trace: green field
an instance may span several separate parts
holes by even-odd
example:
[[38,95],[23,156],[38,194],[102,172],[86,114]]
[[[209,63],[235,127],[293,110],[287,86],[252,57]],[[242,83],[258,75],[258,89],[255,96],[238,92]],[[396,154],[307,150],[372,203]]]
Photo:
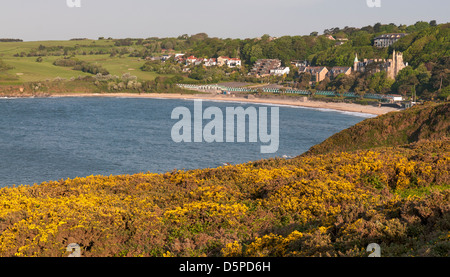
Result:
[[[28,82],[35,82],[39,81],[52,80],[59,77],[65,79],[76,78],[80,76],[89,76],[93,74],[77,71],[69,67],[63,67],[52,65],[55,60],[63,58],[63,56],[42,56],[42,62],[36,62],[37,57],[26,57],[17,57],[16,54],[23,53],[27,54],[36,49],[41,45],[48,47],[62,47],[75,48],[79,52],[87,52],[103,50],[108,53],[114,47],[114,41],[110,40],[84,40],[80,41],[49,41],[27,42],[4,42],[0,43],[0,60],[14,68],[0,73],[0,84],[13,85]],[[130,57],[127,55],[110,57],[110,54],[87,54],[85,55],[74,55],[77,59],[91,63],[100,65],[109,71],[113,75],[121,76],[126,73],[136,76],[140,80],[153,80],[159,75],[155,73],[141,71],[140,68],[146,61],[137,57]],[[132,49],[138,49],[144,46],[133,46]],[[120,49],[123,47],[116,47]]]

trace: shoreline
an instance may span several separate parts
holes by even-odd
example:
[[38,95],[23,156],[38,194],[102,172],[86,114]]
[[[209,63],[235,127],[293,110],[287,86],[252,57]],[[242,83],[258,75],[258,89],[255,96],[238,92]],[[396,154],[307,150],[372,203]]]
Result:
[[339,103],[319,101],[306,101],[304,102],[297,99],[290,99],[258,98],[232,97],[231,95],[197,94],[181,94],[159,93],[140,94],[132,93],[113,93],[109,94],[95,93],[80,94],[72,93],[67,94],[56,94],[48,96],[53,98],[64,97],[113,97],[136,98],[149,98],[172,99],[188,99],[192,100],[197,99],[217,101],[240,102],[260,104],[268,104],[292,106],[304,107],[318,109],[327,109],[345,112],[351,112],[369,114],[378,116],[384,114],[395,111],[399,111],[399,109],[390,107],[376,107],[369,105],[363,105],[351,103]]
[[191,100],[198,99],[214,101],[233,102],[240,102],[260,104],[266,104],[290,106],[303,107],[307,108],[332,110],[344,112],[348,112],[368,114],[377,116],[391,112],[401,110],[393,107],[377,107],[369,105],[363,105],[352,103],[341,103],[318,101],[302,101],[298,99],[286,99],[264,98],[254,97],[256,98],[235,97],[231,95],[211,94],[182,94],[160,93],[148,93],[144,94],[130,93],[57,93],[53,94],[40,96],[30,96],[34,98],[53,98],[76,97],[93,97],[134,98],[145,98],[168,99],[174,99]]

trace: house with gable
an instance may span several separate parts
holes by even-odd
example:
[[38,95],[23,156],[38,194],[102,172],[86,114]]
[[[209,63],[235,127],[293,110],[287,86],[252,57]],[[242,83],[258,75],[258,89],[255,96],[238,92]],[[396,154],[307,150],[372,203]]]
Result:
[[328,69],[324,66],[308,66],[304,67],[300,67],[299,69],[299,73],[306,73],[306,72],[311,74],[311,81],[314,82],[320,82],[326,78],[327,77]]

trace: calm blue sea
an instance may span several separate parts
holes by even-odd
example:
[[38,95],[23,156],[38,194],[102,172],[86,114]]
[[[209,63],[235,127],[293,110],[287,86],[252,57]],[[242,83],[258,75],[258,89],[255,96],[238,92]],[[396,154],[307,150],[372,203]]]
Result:
[[[371,116],[362,114],[283,106],[279,106],[280,131],[278,152],[271,154],[261,154],[260,147],[262,143],[175,143],[171,136],[172,127],[178,121],[171,119],[172,110],[177,107],[188,107],[193,113],[194,101],[189,100],[125,98],[21,98],[16,99],[0,99],[0,187],[4,186],[39,183],[50,180],[56,180],[94,175],[111,175],[150,172],[160,173],[177,169],[187,169],[217,167],[227,163],[235,164],[272,157],[296,156],[306,151],[312,146],[323,141],[330,136]],[[212,106],[221,108],[224,112],[226,107],[259,107],[263,105],[255,104],[203,101],[203,109]]]

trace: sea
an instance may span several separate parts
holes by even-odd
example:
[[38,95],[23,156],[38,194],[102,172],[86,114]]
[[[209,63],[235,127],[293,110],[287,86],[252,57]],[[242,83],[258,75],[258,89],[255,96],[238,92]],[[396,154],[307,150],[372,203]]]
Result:
[[[268,111],[277,106],[279,117],[279,144],[276,153],[261,153],[262,142],[239,141],[227,142],[200,142],[174,141],[172,134],[173,127],[179,120],[173,118],[172,113],[178,106],[194,112],[194,99],[174,99],[93,97],[53,98],[0,98],[0,187],[39,184],[45,181],[56,181],[64,179],[94,175],[113,175],[132,174],[144,172],[161,173],[176,170],[185,170],[201,168],[213,168],[229,164],[237,164],[277,157],[284,158],[292,158],[305,152],[311,147],[323,141],[332,135],[374,115],[367,114],[289,106],[217,101],[202,101],[203,110],[209,107],[218,107],[225,116],[227,108],[267,107]],[[205,125],[209,122],[204,118],[201,122]]]

